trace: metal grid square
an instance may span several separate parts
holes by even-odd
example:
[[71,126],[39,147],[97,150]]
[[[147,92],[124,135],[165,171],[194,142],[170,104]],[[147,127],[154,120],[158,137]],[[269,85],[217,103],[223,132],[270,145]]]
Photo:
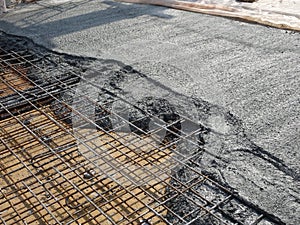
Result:
[[[6,49],[0,46],[0,125],[0,206],[0,224],[140,224],[143,219],[152,224],[260,224],[276,222],[275,218],[243,199],[236,193],[202,172],[199,168],[197,160],[204,152],[202,135],[205,130],[203,126],[199,126],[191,132],[181,131],[181,124],[190,121],[187,116],[172,112],[166,101],[149,99],[150,104],[162,104],[165,110],[163,114],[157,114],[154,109],[150,110],[129,98],[125,98],[104,87],[94,86],[103,101],[89,97],[86,90],[75,88],[79,81],[90,83],[85,77],[71,69],[72,60],[68,58],[60,64],[43,53],[33,53],[34,49],[21,50],[25,47],[17,44],[12,48]],[[181,140],[187,142],[185,154],[180,151]],[[129,106],[134,108],[131,116],[124,116]],[[117,72],[119,76],[126,71],[127,67]],[[150,118],[153,123],[153,128],[148,127]],[[92,106],[92,111],[86,106]],[[118,105],[117,109],[111,106]]]

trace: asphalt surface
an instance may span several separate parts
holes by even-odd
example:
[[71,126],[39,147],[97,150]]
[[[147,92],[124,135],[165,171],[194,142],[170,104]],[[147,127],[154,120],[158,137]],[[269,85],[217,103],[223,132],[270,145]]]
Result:
[[[280,218],[284,223],[293,225],[300,224],[300,134],[299,130],[300,124],[300,33],[276,29],[222,18],[152,6],[126,4],[110,1],[89,0],[83,1],[41,1],[36,4],[24,5],[6,14],[0,15],[0,30],[10,34],[28,37],[38,44],[62,53],[106,59],[113,59],[132,66],[169,89],[185,96],[201,98],[224,111],[228,111],[242,122],[240,126],[247,140],[241,140],[243,149],[254,145],[264,152],[264,157],[259,158],[246,151],[237,151],[227,152],[211,144],[211,152],[235,159],[218,168],[227,183],[238,191],[241,195],[270,213]],[[226,122],[217,117],[210,123],[222,132],[228,128]],[[141,86],[136,86],[141,92],[150,90]]]

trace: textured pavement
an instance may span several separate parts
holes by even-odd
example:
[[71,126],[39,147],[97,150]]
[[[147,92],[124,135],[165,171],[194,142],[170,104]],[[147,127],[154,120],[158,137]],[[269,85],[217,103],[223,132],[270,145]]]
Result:
[[[241,121],[243,131],[249,144],[242,143],[242,147],[253,145],[265,151],[265,159],[261,158],[257,159],[254,154],[232,152],[228,153],[227,158],[235,158],[226,165],[222,165],[219,169],[227,183],[237,190],[241,195],[268,212],[277,216],[287,224],[295,225],[300,223],[300,150],[300,118],[300,33],[276,29],[223,18],[151,6],[126,4],[110,1],[89,0],[83,1],[71,1],[42,1],[37,4],[24,5],[6,14],[0,15],[0,30],[10,34],[28,37],[36,43],[58,52],[104,59],[113,59],[132,66],[154,80],[183,95],[200,98],[231,113]],[[226,154],[220,150],[216,150],[215,154]]]

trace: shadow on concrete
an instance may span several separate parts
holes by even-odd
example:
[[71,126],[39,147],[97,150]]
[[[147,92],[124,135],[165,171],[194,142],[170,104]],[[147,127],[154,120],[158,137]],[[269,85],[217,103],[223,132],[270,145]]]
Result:
[[[17,34],[21,36],[34,37],[38,36],[49,43],[51,47],[55,47],[51,41],[53,38],[81,31],[95,27],[119,21],[147,15],[168,19],[173,17],[164,13],[165,8],[161,7],[145,5],[134,5],[111,1],[92,1],[70,2],[58,5],[51,5],[43,1],[38,4],[41,9],[34,11],[25,12],[26,16],[22,13],[17,16],[12,17],[20,17],[20,19],[17,18],[18,24],[12,23],[5,20],[0,21],[1,29],[5,32]],[[95,9],[87,4],[92,4],[96,7],[99,6],[99,10]]]

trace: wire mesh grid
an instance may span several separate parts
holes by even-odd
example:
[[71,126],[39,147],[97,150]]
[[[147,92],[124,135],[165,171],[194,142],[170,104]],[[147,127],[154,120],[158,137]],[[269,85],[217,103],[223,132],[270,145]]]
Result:
[[[276,219],[257,207],[239,197],[238,194],[201,172],[197,167],[197,158],[203,154],[202,135],[205,130],[201,126],[189,133],[184,133],[181,129],[181,124],[190,120],[186,116],[171,112],[160,114],[133,104],[130,98],[125,99],[106,89],[92,84],[99,94],[100,98],[105,98],[105,103],[89,97],[85,91],[75,88],[79,82],[91,83],[82,75],[67,70],[61,65],[55,65],[56,75],[52,76],[51,60],[28,51],[7,50],[2,47],[0,51],[0,144],[0,207],[0,224],[163,224],[277,224]],[[183,139],[187,141],[190,154],[184,154],[177,149]],[[137,116],[125,117],[126,112],[126,105],[133,107]],[[120,106],[118,110],[110,107],[113,103]],[[149,128],[149,120],[154,121],[153,129]],[[92,106],[94,112],[88,112],[88,105]],[[111,117],[116,121],[112,127]],[[127,132],[121,127],[130,127]]]

